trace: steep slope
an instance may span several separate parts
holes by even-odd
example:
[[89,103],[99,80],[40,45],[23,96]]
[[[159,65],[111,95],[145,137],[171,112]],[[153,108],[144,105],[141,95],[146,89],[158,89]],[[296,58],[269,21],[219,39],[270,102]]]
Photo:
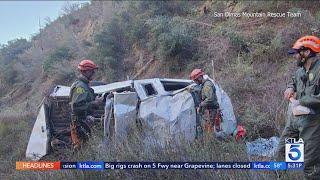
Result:
[[[101,69],[96,80],[111,82],[134,78],[136,79],[158,77],[181,78],[189,78],[189,74],[193,68],[202,68],[212,76],[212,69],[211,62],[214,62],[214,77],[231,97],[239,122],[245,125],[248,130],[248,139],[278,135],[282,130],[286,116],[287,104],[282,98],[282,94],[292,73],[296,68],[294,63],[286,53],[294,41],[302,35],[311,34],[320,36],[320,10],[317,1],[242,1],[137,1],[127,2],[93,1],[91,4],[58,19],[49,24],[37,35],[31,40],[31,46],[26,46],[26,50],[14,57],[10,63],[6,62],[0,56],[0,62],[14,70],[7,72],[15,75],[11,84],[4,81],[5,73],[1,72],[0,134],[4,136],[5,141],[15,141],[9,137],[16,131],[22,131],[21,136],[16,133],[14,137],[26,140],[37,110],[37,106],[55,84],[70,85],[74,79],[76,74],[75,68],[80,59],[91,58],[99,64]],[[214,147],[209,146],[195,152],[189,150],[196,147],[186,147],[184,155],[179,156],[175,151],[164,155],[158,152],[153,156],[148,156],[150,160],[175,157],[179,160],[189,157],[193,160],[202,160],[222,158],[218,155],[212,155]],[[128,153],[123,146],[123,151],[107,152],[102,156],[98,149],[89,148],[88,152],[95,152],[80,155],[74,158],[88,159],[111,158],[113,152],[124,159],[131,158],[138,161],[141,156],[135,151],[140,148],[134,148]],[[217,13],[225,12],[235,13],[288,12],[301,13],[301,17],[217,17]],[[230,154],[235,153],[243,153],[244,146],[238,151],[238,145],[230,144],[225,145],[217,143],[217,152],[222,149]],[[166,174],[145,172],[144,177],[178,177],[172,173]],[[191,177],[214,177],[218,174],[190,173]],[[14,160],[23,159],[23,151],[21,150],[9,158]],[[14,145],[10,144],[2,149],[0,147],[1,152],[11,152]],[[127,176],[122,174],[121,178],[130,176],[139,177],[139,173],[133,172]],[[236,178],[238,173],[231,173],[224,178]],[[26,143],[20,141],[21,149],[25,149]],[[244,177],[251,178],[250,173],[243,173]],[[87,177],[73,172],[72,176]],[[60,177],[71,177],[67,174],[60,174]],[[236,157],[230,156],[231,160]]]

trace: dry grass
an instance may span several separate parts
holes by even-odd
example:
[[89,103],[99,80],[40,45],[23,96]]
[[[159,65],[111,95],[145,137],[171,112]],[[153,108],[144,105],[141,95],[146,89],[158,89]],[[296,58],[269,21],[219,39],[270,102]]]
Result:
[[32,120],[34,116],[28,113],[22,114],[1,114],[0,119],[0,138],[1,136],[0,145],[0,161],[2,165],[0,167],[0,178],[15,173],[15,162],[25,158],[25,152],[31,131],[34,121]]
[[[52,155],[48,156],[43,160],[56,161],[108,161],[112,162],[117,161],[156,161],[160,162],[177,161],[213,162],[224,161],[230,162],[235,161],[241,162],[249,161],[246,154],[245,144],[232,142],[223,142],[213,139],[203,142],[202,141],[186,142],[182,141],[179,145],[173,143],[169,144],[164,148],[160,148],[154,145],[146,145],[137,134],[131,134],[128,140],[115,143],[111,143],[107,146],[102,144],[102,130],[96,130],[91,139],[82,150],[74,154],[70,150],[66,149],[63,155],[58,156]],[[52,171],[15,171],[15,161],[21,161],[25,160],[24,156],[26,145],[28,139],[30,127],[23,121],[14,125],[5,123],[9,121],[1,121],[0,132],[3,138],[1,144],[6,146],[1,147],[1,161],[6,162],[6,166],[1,166],[1,177],[8,179],[96,179],[106,178],[115,179],[193,179],[197,178],[202,179],[275,179],[275,174],[271,171],[235,170],[115,170],[93,171],[68,170]],[[290,179],[301,179],[301,173],[290,173]]]

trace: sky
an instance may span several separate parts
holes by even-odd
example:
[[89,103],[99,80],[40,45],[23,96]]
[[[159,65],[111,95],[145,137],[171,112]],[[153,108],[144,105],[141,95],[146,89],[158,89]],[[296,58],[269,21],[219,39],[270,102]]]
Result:
[[45,24],[45,20],[48,16],[52,21],[59,17],[63,13],[62,8],[68,3],[84,3],[90,1],[28,1],[0,1],[0,44],[6,44],[8,41],[19,38],[23,38],[30,39],[31,36],[39,32],[39,18],[42,28]]

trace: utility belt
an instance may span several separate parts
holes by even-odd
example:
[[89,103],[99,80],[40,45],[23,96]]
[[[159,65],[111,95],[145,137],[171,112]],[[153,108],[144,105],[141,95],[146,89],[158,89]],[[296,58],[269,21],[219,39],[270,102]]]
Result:
[[71,128],[77,131],[77,133],[82,134],[84,134],[88,136],[91,134],[91,130],[89,125],[85,122],[85,117],[81,116],[80,117],[75,115],[72,115],[71,120]]
[[210,115],[215,116],[216,114],[219,110],[219,108],[215,108],[212,106],[206,106],[208,107],[203,107],[201,110],[201,114],[207,116],[205,115]]
[[203,115],[205,120],[206,120],[205,125],[206,126],[205,129],[209,129],[209,131],[213,131],[213,127],[214,128],[216,129],[214,130],[218,132],[222,130],[221,125],[222,121],[222,117],[221,110],[219,109],[207,109],[207,107],[204,111]]

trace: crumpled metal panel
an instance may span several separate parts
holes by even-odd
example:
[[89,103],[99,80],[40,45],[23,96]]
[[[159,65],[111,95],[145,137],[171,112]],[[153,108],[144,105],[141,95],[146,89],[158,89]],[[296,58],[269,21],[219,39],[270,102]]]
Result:
[[[106,85],[92,86],[94,93],[99,94],[106,93],[104,92],[114,91],[118,89],[129,87],[131,87],[133,82],[132,80],[127,80],[129,81],[124,81],[112,83]],[[61,85],[57,85],[54,89],[50,96],[55,97],[57,96],[62,97],[68,97],[70,93],[70,87]]]
[[137,111],[138,97],[136,92],[125,92],[123,93],[115,93],[114,96],[114,110],[115,126],[114,124],[115,130],[115,139],[119,140],[127,137],[130,128],[131,128],[135,126],[137,115]]
[[49,138],[48,136],[49,132],[47,128],[46,121],[45,110],[45,106],[46,105],[42,104],[31,134],[27,147],[26,154],[26,158],[32,160],[36,161],[40,159],[42,157],[47,154],[48,150],[48,142]]
[[116,82],[105,85],[96,86],[92,86],[92,89],[93,87],[95,93],[97,94],[101,94],[107,92],[113,91],[124,88],[131,87],[133,84],[133,80],[128,80],[126,81]]
[[112,112],[113,114],[113,98],[109,98],[111,99],[106,99],[105,106],[104,111],[105,109],[104,122],[104,133],[105,141],[108,141],[108,137],[109,138],[111,134],[110,133],[112,132],[110,132],[112,127],[110,127],[111,120],[113,115]]
[[57,85],[54,89],[52,93],[49,95],[52,97],[65,97],[69,96],[70,91],[70,87],[67,86]]
[[[138,95],[142,102],[143,101],[146,99],[151,98],[157,96],[167,95],[171,93],[165,91],[163,86],[159,79],[157,78],[152,78],[154,79],[135,80],[134,83],[134,87]],[[153,87],[156,92],[156,95],[147,96],[149,95],[147,95],[145,90],[143,86],[146,84],[152,84]]]
[[[184,91],[173,96],[159,96],[147,99],[140,103],[139,116],[145,128],[147,143],[152,143],[156,142],[162,146],[174,140],[179,143],[179,138],[183,137],[187,140],[192,140],[195,138],[196,128],[196,114],[194,102],[191,94],[187,91]],[[150,138],[152,137],[157,139]]]

